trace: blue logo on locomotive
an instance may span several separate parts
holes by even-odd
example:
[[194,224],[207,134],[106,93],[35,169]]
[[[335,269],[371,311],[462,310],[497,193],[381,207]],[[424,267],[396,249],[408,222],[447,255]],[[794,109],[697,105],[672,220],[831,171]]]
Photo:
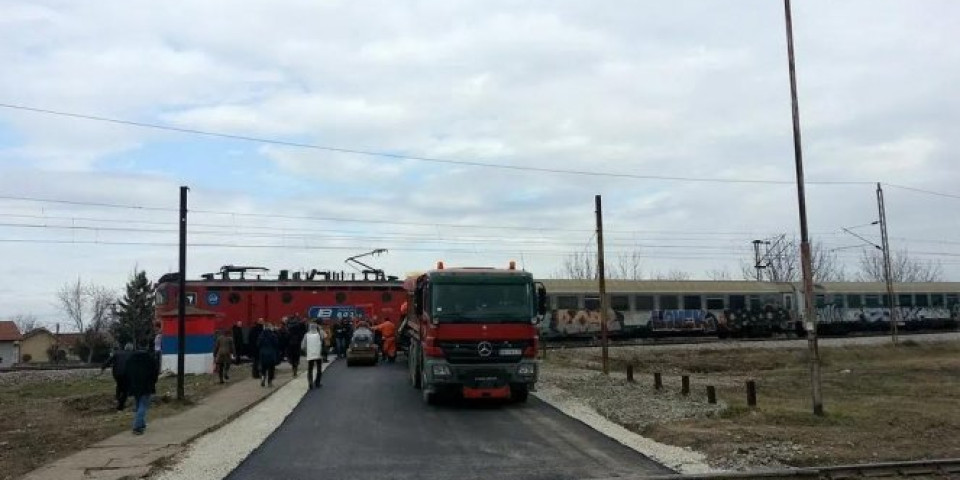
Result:
[[343,319],[348,318],[365,317],[362,309],[352,306],[314,306],[309,308],[308,313],[308,317],[314,319],[319,319],[323,320],[328,319]]
[[218,306],[220,302],[220,297],[219,293],[215,292],[208,292],[206,298],[208,305],[213,306]]

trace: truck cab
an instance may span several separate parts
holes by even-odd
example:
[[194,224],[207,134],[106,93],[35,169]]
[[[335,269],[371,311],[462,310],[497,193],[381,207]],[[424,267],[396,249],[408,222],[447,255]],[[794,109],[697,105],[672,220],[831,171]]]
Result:
[[409,342],[407,358],[411,385],[421,390],[426,403],[435,404],[442,396],[459,395],[465,398],[498,398],[524,402],[535,387],[538,376],[538,325],[546,309],[546,293],[542,285],[535,282],[529,272],[517,270],[513,261],[508,269],[482,268],[444,268],[442,261],[435,269],[407,280],[409,310],[405,325]]

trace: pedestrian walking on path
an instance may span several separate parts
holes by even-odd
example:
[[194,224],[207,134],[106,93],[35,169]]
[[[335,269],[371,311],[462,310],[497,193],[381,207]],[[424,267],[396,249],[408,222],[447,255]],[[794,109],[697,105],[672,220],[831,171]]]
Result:
[[280,360],[279,341],[275,326],[271,324],[267,324],[258,339],[259,362],[261,370],[261,386],[265,386],[272,387],[272,383],[275,376],[276,367]]
[[247,345],[248,349],[248,356],[251,358],[252,378],[261,378],[261,371],[259,357],[259,338],[264,329],[264,323],[263,318],[259,318],[254,326],[250,330]]
[[241,353],[245,352],[244,347],[242,322],[238,321],[232,328],[232,334],[234,346],[235,365],[239,365],[240,361]]
[[159,373],[159,368],[154,355],[143,351],[137,351],[132,354],[126,363],[125,372],[127,383],[127,393],[135,398],[136,406],[136,412],[133,425],[133,433],[137,435],[143,434],[146,427],[146,416],[149,408],[151,396],[156,393],[156,384]]
[[[325,333],[315,323],[310,324],[308,333],[303,337],[300,347],[306,358],[308,366],[308,387],[311,389],[321,387],[322,369],[322,351],[325,338]],[[316,377],[313,376],[316,371]]]
[[353,329],[348,319],[344,319],[334,326],[334,333],[336,348],[336,354],[337,358],[346,358],[346,351],[353,334]]
[[295,315],[288,324],[287,330],[289,336],[286,354],[286,357],[292,368],[292,374],[295,379],[298,375],[298,370],[301,357],[302,341],[307,331],[307,327],[299,316]]
[[117,411],[123,411],[125,407],[128,396],[127,387],[127,381],[125,375],[126,362],[134,352],[133,343],[127,343],[122,350],[115,350],[101,367],[101,374],[108,368],[112,368],[112,375],[115,382],[115,398],[117,402]]
[[235,353],[234,346],[234,341],[231,337],[231,330],[226,330],[219,335],[215,343],[213,354],[221,385],[225,380],[229,380],[229,369]]

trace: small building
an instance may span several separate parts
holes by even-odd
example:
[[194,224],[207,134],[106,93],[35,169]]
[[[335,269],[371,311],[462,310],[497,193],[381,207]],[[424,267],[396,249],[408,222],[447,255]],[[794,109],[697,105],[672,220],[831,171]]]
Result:
[[78,333],[63,333],[58,335],[51,332],[47,328],[40,327],[32,330],[23,335],[21,342],[19,361],[22,363],[45,363],[54,361],[50,356],[51,347],[58,344],[58,350],[62,351],[65,359],[74,361],[78,359],[73,352],[77,342],[82,335]]
[[0,321],[0,368],[7,368],[18,362],[20,357],[20,345],[22,338],[19,328],[15,322],[11,321]]

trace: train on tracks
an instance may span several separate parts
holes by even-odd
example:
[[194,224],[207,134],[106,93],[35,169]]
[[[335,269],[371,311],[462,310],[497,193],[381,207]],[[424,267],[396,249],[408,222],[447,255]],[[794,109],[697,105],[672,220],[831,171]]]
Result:
[[[778,334],[805,335],[803,316],[804,294],[800,283],[740,281],[637,281],[607,280],[606,287],[608,300],[607,327],[611,336],[625,338],[693,335],[727,337],[763,337]],[[870,282],[826,282],[814,284],[814,300],[818,321],[818,332],[827,335],[843,335],[857,332],[886,331],[892,327],[886,284]],[[541,325],[541,335],[546,339],[594,338],[601,330],[600,299],[596,281],[574,280],[542,280],[548,292],[549,312]],[[905,330],[956,330],[960,313],[960,282],[895,284],[895,311],[899,328]]]
[[[641,281],[607,280],[608,332],[614,337],[628,338],[666,336],[762,337],[777,334],[804,335],[803,309],[804,293],[799,283],[740,281]],[[374,324],[388,318],[398,322],[406,295],[402,279],[368,267],[356,273],[324,271],[280,271],[278,275],[268,275],[265,268],[225,266],[218,271],[186,282],[186,301],[193,314],[213,316],[217,329],[228,329],[238,321],[246,330],[259,319],[274,323],[294,314],[328,323],[341,318],[362,318]],[[816,284],[814,294],[820,334],[831,335],[890,330],[890,310],[884,283],[860,282],[829,282]],[[547,294],[547,311],[538,328],[544,339],[591,338],[600,333],[600,300],[595,280],[543,279]],[[897,323],[902,330],[956,330],[960,319],[960,282],[895,284]],[[178,274],[166,274],[157,283],[158,318],[171,315],[177,308]]]

